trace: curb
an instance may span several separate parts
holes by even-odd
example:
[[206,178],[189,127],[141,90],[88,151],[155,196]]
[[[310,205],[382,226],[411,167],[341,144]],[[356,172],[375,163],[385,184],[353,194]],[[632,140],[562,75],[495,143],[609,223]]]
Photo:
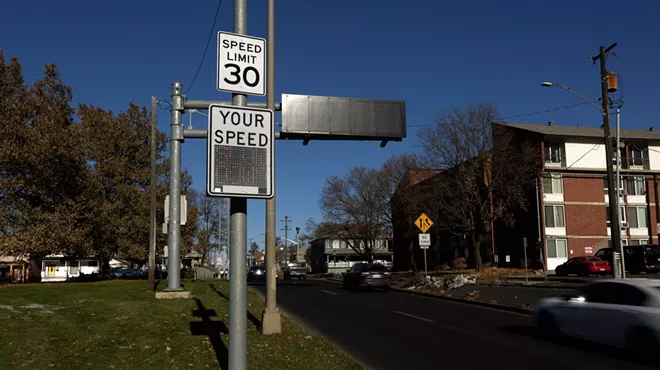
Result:
[[523,308],[505,305],[495,304],[473,300],[469,300],[447,296],[443,296],[430,293],[416,292],[408,290],[397,288],[391,288],[391,290],[407,294],[416,295],[422,296],[430,298],[451,301],[457,303],[467,304],[489,308],[504,311],[527,315],[531,315],[531,310]]
[[522,288],[545,289],[556,289],[573,290],[578,288],[582,286],[582,284],[566,285],[541,285],[518,283],[478,283],[476,284],[480,285],[494,287],[507,287]]
[[[391,290],[407,294],[414,295],[423,296],[429,298],[451,301],[457,303],[479,306],[504,311],[527,315],[531,315],[531,310],[523,308],[512,306],[488,303],[486,302],[476,301],[440,295],[429,293],[417,292],[398,288],[390,287]],[[333,279],[324,279],[326,280],[336,282],[342,282],[341,280]]]

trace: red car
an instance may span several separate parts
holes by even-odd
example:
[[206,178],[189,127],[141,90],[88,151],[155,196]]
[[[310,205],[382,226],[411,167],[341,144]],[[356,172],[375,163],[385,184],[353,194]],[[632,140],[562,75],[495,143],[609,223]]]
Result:
[[566,262],[556,267],[555,272],[557,276],[566,276],[570,274],[575,274],[579,276],[585,276],[595,274],[605,275],[611,272],[611,267],[609,262],[593,256],[589,256],[585,257],[577,257],[571,258]]

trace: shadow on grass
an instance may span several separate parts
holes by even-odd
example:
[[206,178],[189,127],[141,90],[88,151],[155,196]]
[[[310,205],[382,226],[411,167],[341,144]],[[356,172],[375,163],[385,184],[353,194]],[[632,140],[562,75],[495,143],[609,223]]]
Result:
[[190,322],[190,331],[192,335],[207,335],[215,352],[218,363],[221,369],[228,369],[228,350],[220,335],[220,333],[228,334],[228,329],[226,325],[223,321],[214,321],[210,318],[218,316],[216,311],[212,309],[206,309],[201,300],[194,298],[198,308],[192,312],[193,317],[200,318],[203,320]]
[[[248,319],[252,322],[255,327],[257,331],[261,331],[261,321],[252,314],[248,308],[247,313]],[[217,294],[228,301],[230,298],[216,288],[213,284],[209,284],[210,288]]]
[[574,348],[582,350],[586,352],[629,362],[646,365],[656,369],[660,368],[660,364],[654,362],[649,360],[634,358],[628,352],[623,349],[589,341],[563,336],[556,339],[545,338],[534,326],[528,325],[501,326],[500,330],[512,334],[523,336],[531,339],[543,341],[570,348]]

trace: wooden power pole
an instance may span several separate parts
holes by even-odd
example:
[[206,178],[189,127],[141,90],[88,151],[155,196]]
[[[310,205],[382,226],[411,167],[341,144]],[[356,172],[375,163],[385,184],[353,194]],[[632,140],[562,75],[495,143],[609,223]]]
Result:
[[152,95],[151,100],[151,158],[150,203],[150,215],[151,221],[149,247],[148,268],[148,290],[155,290],[155,266],[156,236],[156,222],[157,180],[156,161],[157,139],[157,125],[156,114],[157,104],[156,97]]

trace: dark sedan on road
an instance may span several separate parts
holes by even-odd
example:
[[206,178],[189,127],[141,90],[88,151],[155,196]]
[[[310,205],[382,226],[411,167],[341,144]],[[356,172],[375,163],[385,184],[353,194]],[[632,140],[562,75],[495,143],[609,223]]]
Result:
[[343,284],[344,289],[348,290],[352,289],[369,288],[380,288],[385,291],[389,291],[390,285],[390,274],[386,271],[386,267],[382,264],[378,263],[357,263],[344,275]]
[[251,266],[248,272],[247,277],[248,281],[257,280],[265,280],[266,276],[266,271],[265,266]]

